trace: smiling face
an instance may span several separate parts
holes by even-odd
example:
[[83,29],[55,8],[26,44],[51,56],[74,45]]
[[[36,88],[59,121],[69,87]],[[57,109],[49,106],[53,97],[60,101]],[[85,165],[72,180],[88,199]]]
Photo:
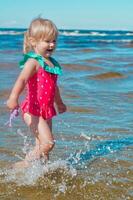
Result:
[[34,20],[33,20],[31,24],[30,25],[29,29],[27,31],[27,37],[25,37],[24,48],[26,51],[24,52],[28,52],[30,50],[34,50],[36,54],[39,54],[43,56],[44,57],[48,58],[53,52],[55,50],[57,37],[58,37],[58,30],[54,23],[51,21],[47,19],[38,18]]
[[40,41],[36,42],[35,41],[34,49],[35,53],[39,54],[46,58],[50,57],[55,49],[56,47],[56,38],[53,38],[49,40],[48,39],[44,39]]

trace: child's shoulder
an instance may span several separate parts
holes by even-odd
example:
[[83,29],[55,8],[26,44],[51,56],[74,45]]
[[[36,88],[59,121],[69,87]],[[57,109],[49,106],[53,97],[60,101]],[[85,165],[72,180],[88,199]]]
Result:
[[19,66],[22,70],[24,68],[25,64],[36,66],[34,65],[38,65],[37,59],[37,55],[31,52],[28,53],[23,55],[23,60],[19,62]]

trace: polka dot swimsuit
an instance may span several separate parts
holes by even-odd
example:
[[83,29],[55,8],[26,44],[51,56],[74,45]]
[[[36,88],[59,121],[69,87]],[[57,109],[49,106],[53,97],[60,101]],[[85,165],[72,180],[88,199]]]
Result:
[[53,104],[54,104],[55,91],[57,79],[57,74],[54,74],[46,71],[40,66],[37,73],[34,74],[29,80],[26,87],[27,91],[27,94],[25,100],[22,102],[21,107],[22,113],[28,113],[32,114],[36,116],[41,116],[45,119],[49,119],[56,115],[56,112]]

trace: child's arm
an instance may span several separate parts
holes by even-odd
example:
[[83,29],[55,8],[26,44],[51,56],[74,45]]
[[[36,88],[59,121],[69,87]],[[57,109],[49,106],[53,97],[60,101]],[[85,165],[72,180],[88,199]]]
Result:
[[67,109],[65,104],[64,104],[60,94],[60,91],[58,86],[56,86],[55,99],[56,106],[59,113],[62,113],[66,111]]
[[36,67],[36,61],[33,59],[29,59],[25,64],[25,65],[18,78],[16,82],[15,83],[15,84],[7,101],[7,107],[11,110],[12,110],[19,106],[18,100],[20,95],[24,88],[29,78],[35,73]]

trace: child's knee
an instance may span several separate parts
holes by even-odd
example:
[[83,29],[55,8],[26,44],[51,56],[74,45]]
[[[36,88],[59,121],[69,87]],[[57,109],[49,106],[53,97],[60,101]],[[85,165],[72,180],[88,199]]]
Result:
[[52,140],[53,141],[49,141],[44,145],[47,150],[48,148],[48,151],[51,151],[53,148],[55,144],[56,143]]
[[47,142],[46,143],[41,145],[41,148],[44,153],[46,153],[50,152],[53,148],[55,144],[56,143],[52,140]]

